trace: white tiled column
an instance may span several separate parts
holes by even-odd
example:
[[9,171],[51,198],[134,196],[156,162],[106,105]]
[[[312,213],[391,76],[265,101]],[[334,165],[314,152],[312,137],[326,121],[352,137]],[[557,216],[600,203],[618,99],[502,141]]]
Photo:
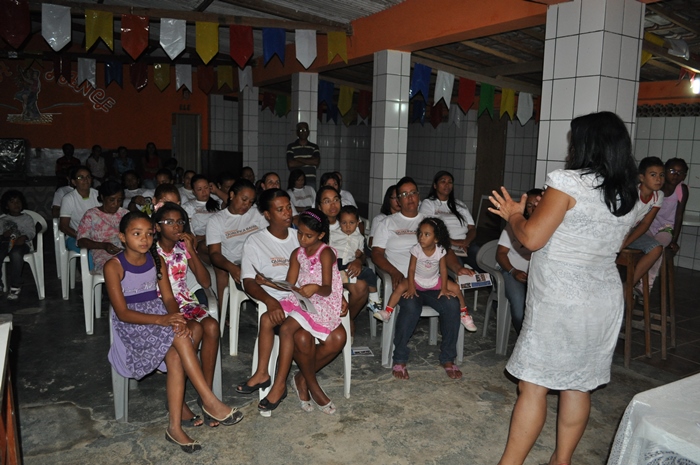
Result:
[[374,53],[373,89],[371,143],[369,201],[369,217],[372,218],[379,213],[385,190],[406,174],[406,158],[408,134],[408,122],[410,75],[410,53],[385,50]]
[[616,113],[625,123],[633,138],[636,116],[640,57],[643,32],[644,5],[636,0],[574,0],[570,2],[549,6],[547,12],[541,109],[535,186],[541,187],[548,172],[563,167],[567,152],[567,136],[572,118],[599,111],[611,111]]
[[309,141],[317,143],[318,139],[318,73],[294,73],[292,76],[292,116],[291,120],[292,126],[292,135],[290,142],[294,139],[296,124],[300,122],[307,122],[309,126]]
[[240,130],[239,137],[239,149],[243,155],[243,166],[250,166],[254,171],[256,176],[260,176],[258,158],[258,140],[259,118],[259,88],[247,86],[239,95],[239,126]]

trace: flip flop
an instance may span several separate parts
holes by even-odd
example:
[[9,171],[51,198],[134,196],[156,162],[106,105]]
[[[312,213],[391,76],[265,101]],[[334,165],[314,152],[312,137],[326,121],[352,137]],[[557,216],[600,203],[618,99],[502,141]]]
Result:
[[392,368],[392,373],[401,373],[403,377],[399,377],[393,376],[397,379],[405,379],[403,380],[409,379],[406,366],[405,365],[395,364]]
[[290,386],[297,396],[300,402],[301,409],[307,413],[311,412],[315,409],[310,401],[301,400],[298,388],[296,384],[296,376],[299,372],[298,371],[292,374]]
[[[455,364],[448,366],[443,366],[443,368],[447,374],[450,379],[461,379],[461,377],[457,377],[456,374],[458,371],[461,375],[462,373],[459,367]],[[453,373],[454,377],[450,375]]]

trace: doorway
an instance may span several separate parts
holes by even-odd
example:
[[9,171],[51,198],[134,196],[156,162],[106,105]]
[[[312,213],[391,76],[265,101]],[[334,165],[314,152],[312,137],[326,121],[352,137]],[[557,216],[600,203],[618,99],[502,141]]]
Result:
[[199,174],[202,168],[201,157],[201,115],[195,114],[176,114],[173,114],[173,156],[178,160],[178,166],[182,167],[186,170],[193,170]]
[[482,195],[490,195],[491,191],[503,185],[504,178],[507,123],[507,116],[501,119],[494,119],[485,111],[478,119],[478,132],[474,188],[472,205],[476,208],[481,204]]

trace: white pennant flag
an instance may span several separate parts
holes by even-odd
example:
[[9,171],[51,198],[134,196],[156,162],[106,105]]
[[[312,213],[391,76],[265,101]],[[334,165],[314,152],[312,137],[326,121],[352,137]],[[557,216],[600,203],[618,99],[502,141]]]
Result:
[[242,71],[239,67],[238,71],[239,85],[239,91],[243,91],[246,86],[253,88],[252,68],[250,66],[246,66]]
[[71,40],[71,8],[66,6],[46,4],[42,4],[42,36],[54,51],[59,51],[65,47]]
[[191,93],[192,89],[192,72],[191,65],[187,64],[175,64],[176,78],[176,91],[180,89],[184,85]]
[[357,123],[358,125],[363,124],[367,126],[369,125],[369,115],[368,117],[363,119],[358,112],[357,119]]
[[307,70],[317,57],[316,32],[315,30],[303,30],[299,29],[295,31],[295,40],[296,58]]
[[532,95],[528,93],[520,92],[518,98],[518,102],[517,117],[521,124],[521,125],[525,125],[532,117],[534,108]]
[[160,43],[162,47],[171,60],[175,59],[179,55],[185,50],[186,44],[186,20],[181,20],[165,18],[161,18],[160,29]]
[[437,104],[442,97],[448,109],[450,108],[450,103],[452,95],[454,80],[455,79],[454,75],[440,70],[438,70],[435,86],[434,97],[434,101],[433,105]]
[[91,84],[93,88],[96,87],[96,59],[78,58],[78,70],[77,85],[79,86],[86,80]]
[[455,124],[456,127],[461,128],[461,124],[466,115],[462,111],[459,105],[451,106],[449,110],[448,124]]

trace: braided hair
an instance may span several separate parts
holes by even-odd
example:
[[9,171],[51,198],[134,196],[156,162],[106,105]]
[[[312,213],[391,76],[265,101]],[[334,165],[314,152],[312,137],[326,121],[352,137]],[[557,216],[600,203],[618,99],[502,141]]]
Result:
[[445,224],[441,219],[434,217],[429,217],[422,220],[419,224],[417,234],[418,236],[420,233],[420,227],[424,225],[430,225],[433,229],[434,235],[437,240],[438,244],[446,250],[444,251],[448,251],[451,246],[451,240],[448,229]]
[[[121,220],[119,226],[120,233],[126,234],[126,230],[131,222],[140,219],[146,219],[152,226],[154,221],[145,213],[137,210],[127,213]],[[149,250],[153,259],[158,280],[162,280],[161,265],[160,267],[161,260],[156,248],[156,241],[154,239]]]

